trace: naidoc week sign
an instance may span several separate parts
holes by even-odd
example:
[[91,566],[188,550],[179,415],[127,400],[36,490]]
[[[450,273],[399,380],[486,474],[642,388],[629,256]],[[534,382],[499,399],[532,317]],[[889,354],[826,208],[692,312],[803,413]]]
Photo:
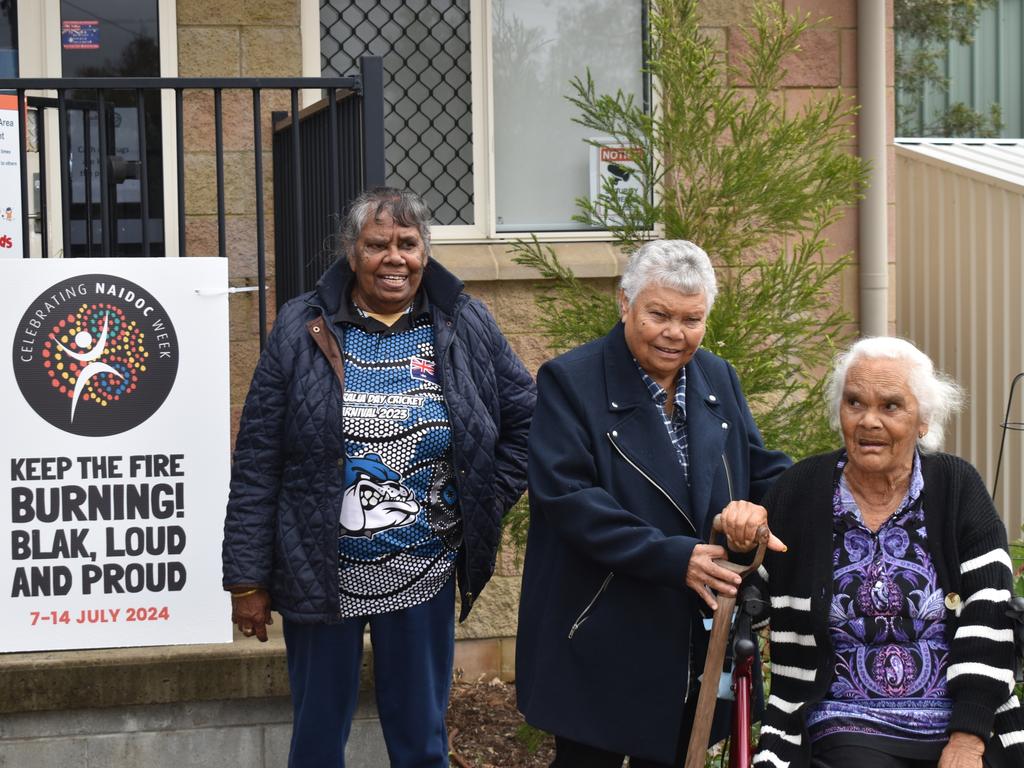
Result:
[[231,641],[228,598],[221,588],[220,546],[229,474],[229,425],[226,260],[214,258],[155,258],[151,259],[41,259],[0,261],[0,398],[4,413],[0,446],[0,613],[4,618],[0,652]]

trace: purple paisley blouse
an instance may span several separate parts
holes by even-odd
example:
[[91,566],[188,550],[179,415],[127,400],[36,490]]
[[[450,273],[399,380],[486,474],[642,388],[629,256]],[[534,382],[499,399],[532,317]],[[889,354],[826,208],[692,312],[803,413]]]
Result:
[[927,536],[921,500],[923,485],[919,455],[915,457],[910,487],[897,512],[874,533],[868,529],[841,472],[846,460],[845,453],[839,461],[840,478],[833,499],[833,546],[834,594],[830,608],[829,629],[835,652],[835,673],[827,696],[808,710],[807,724],[812,741],[834,736],[888,744],[897,752],[931,752],[945,744],[952,703],[945,688],[949,649],[945,633],[943,594],[927,546]]

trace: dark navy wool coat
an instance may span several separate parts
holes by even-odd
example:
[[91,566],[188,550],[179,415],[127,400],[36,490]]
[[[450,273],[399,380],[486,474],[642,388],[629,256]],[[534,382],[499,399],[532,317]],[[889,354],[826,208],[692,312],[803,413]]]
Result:
[[596,747],[666,763],[674,761],[689,681],[703,671],[702,600],[684,584],[690,555],[696,545],[707,541],[712,518],[733,499],[759,501],[772,482],[790,463],[786,455],[765,449],[732,366],[702,348],[686,367],[690,486],[685,481],[666,428],[628,350],[621,322],[606,336],[548,362],[538,373],[538,402],[530,434],[528,477],[531,515],[525,559],[516,656],[517,701],[528,722],[541,729]]
[[[225,586],[258,586],[270,590],[273,609],[295,622],[331,622],[339,619],[338,534],[344,484],[344,437],[342,433],[343,325],[332,320],[355,275],[342,260],[325,272],[315,291],[293,299],[282,307],[257,367],[246,401],[236,442],[223,548],[223,582]],[[426,292],[433,320],[435,356],[451,424],[453,461],[464,533],[457,568],[464,618],[492,574],[501,534],[501,519],[524,491],[527,434],[535,400],[534,382],[482,303],[464,294],[462,283],[435,261],[429,261],[419,290]]]

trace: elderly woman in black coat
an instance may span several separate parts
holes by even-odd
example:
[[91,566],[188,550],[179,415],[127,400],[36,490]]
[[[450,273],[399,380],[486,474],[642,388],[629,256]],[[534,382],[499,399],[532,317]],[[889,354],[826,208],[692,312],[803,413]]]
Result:
[[1012,572],[1005,529],[976,470],[956,456],[939,453],[946,421],[963,400],[960,387],[935,371],[930,358],[904,339],[882,337],[861,339],[838,358],[828,385],[830,421],[842,433],[843,449],[801,461],[781,477],[758,508],[732,508],[724,516],[730,549],[749,550],[756,527],[766,520],[780,541],[768,554],[761,575],[770,600],[772,682],[754,766],[834,768],[1005,768],[1024,766],[1024,720],[1014,690],[1014,635],[1007,611],[1012,592]]
[[635,252],[621,278],[621,321],[608,335],[548,362],[538,373],[538,403],[529,438],[528,484],[531,516],[525,558],[516,659],[518,703],[528,722],[556,735],[556,767],[617,768],[629,754],[632,767],[676,765],[687,742],[706,639],[703,606],[715,607],[714,591],[734,594],[738,576],[714,563],[725,549],[706,544],[713,515],[735,500],[758,500],[789,463],[785,455],[765,449],[732,366],[700,346],[716,293],[715,273],[705,251],[687,241],[654,241]]

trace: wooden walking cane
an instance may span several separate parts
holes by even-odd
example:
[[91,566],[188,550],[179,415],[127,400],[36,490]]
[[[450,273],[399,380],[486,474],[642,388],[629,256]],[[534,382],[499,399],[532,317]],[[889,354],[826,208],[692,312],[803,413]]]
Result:
[[[704,768],[711,727],[733,611],[737,600],[736,596],[717,595],[717,608],[714,614],[711,632],[695,715],[687,750],[685,768]],[[742,565],[719,559],[716,563],[739,574],[743,578],[758,568],[762,562],[769,536],[769,528],[764,524],[756,532],[757,549],[753,561],[748,565]],[[712,526],[712,541],[715,533],[724,534],[721,515],[715,515]]]

